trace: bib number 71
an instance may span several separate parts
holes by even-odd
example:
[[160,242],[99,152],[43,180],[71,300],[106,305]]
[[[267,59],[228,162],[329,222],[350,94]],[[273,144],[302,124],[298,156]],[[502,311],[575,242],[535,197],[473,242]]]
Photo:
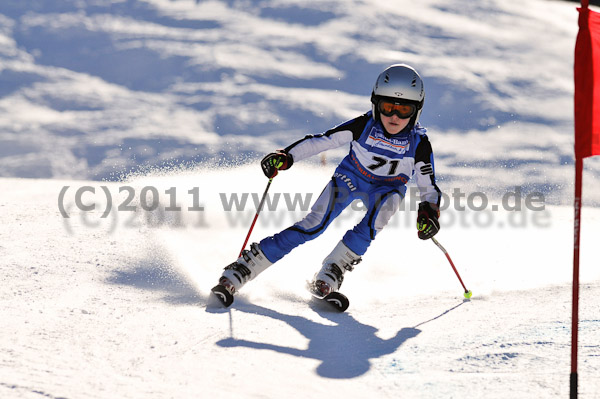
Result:
[[391,176],[396,174],[397,167],[400,161],[398,160],[393,160],[389,161],[388,159],[381,157],[373,156],[374,163],[366,167],[370,170],[374,171],[383,167],[389,164],[389,169],[387,175]]

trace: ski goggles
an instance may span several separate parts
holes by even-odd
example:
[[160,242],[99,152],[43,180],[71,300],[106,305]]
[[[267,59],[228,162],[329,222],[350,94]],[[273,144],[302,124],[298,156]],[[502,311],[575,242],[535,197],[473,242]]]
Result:
[[380,113],[387,117],[390,117],[395,114],[402,119],[406,119],[411,117],[417,112],[417,108],[414,104],[404,103],[396,103],[384,100],[380,100],[378,103],[378,109]]

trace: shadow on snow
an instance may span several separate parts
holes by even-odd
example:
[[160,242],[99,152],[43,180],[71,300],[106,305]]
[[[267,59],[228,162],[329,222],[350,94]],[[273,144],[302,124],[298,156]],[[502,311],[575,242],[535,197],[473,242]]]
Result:
[[[435,320],[464,304],[461,303],[445,311],[436,317],[423,322],[414,327],[401,328],[392,338],[384,339],[377,336],[377,328],[360,322],[348,313],[334,313],[322,303],[312,299],[310,306],[315,312],[331,321],[334,325],[322,324],[300,316],[284,314],[264,307],[248,304],[243,304],[236,306],[236,310],[259,315],[285,322],[309,340],[307,349],[301,349],[268,343],[254,342],[232,337],[221,340],[216,343],[220,347],[228,348],[235,347],[245,347],[260,350],[269,350],[284,354],[313,359],[321,361],[316,371],[321,377],[336,379],[346,379],[358,377],[366,373],[371,367],[370,360],[394,353],[408,340],[417,336],[421,331],[418,327]],[[229,321],[233,324],[231,313]],[[209,312],[214,311],[208,308]]]
[[234,309],[245,313],[259,315],[286,323],[308,339],[309,343],[307,349],[302,349],[269,343],[256,342],[234,338],[234,322],[231,308],[225,309],[219,306],[216,301],[198,292],[185,278],[160,260],[150,259],[125,270],[116,270],[106,281],[110,284],[129,286],[144,290],[155,291],[164,294],[162,300],[173,305],[190,305],[205,306],[208,313],[229,313],[230,321],[230,337],[216,342],[216,345],[224,348],[243,347],[259,350],[270,350],[275,352],[321,361],[316,370],[317,374],[325,378],[338,379],[356,378],[368,372],[371,367],[370,360],[394,353],[407,341],[419,335],[421,331],[418,327],[438,319],[464,304],[464,301],[446,310],[437,316],[424,321],[413,327],[405,327],[398,330],[394,336],[388,339],[383,339],[377,336],[378,328],[357,321],[350,313],[341,313],[333,312],[328,305],[314,299],[308,303],[311,309],[334,324],[324,324],[296,315],[290,315],[246,302],[242,296],[235,302]]

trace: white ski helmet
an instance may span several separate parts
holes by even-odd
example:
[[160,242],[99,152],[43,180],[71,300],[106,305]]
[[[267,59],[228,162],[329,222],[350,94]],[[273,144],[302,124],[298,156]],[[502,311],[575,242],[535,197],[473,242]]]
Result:
[[412,67],[406,64],[394,64],[385,69],[378,77],[373,88],[371,99],[372,105],[372,115],[375,120],[380,120],[380,113],[378,107],[379,101],[384,100],[390,101],[399,104],[412,104],[416,106],[416,111],[412,117],[409,124],[411,127],[416,124],[420,116],[424,102],[425,94],[423,81],[417,71]]

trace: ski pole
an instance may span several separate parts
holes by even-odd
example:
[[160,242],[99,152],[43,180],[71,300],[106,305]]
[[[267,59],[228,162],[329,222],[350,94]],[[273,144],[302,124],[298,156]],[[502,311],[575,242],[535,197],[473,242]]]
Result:
[[271,179],[270,177],[268,183],[264,192],[258,208],[256,214],[252,223],[249,230],[239,255],[238,254],[238,258],[241,257],[244,250],[246,246],[256,222],[259,214],[262,209],[265,200],[267,195],[267,193],[273,180],[273,176]]
[[431,239],[438,248],[444,253],[450,264],[462,286],[465,292],[464,293],[464,297],[468,299],[472,296],[472,292],[466,288],[453,262],[445,248],[433,237]]

